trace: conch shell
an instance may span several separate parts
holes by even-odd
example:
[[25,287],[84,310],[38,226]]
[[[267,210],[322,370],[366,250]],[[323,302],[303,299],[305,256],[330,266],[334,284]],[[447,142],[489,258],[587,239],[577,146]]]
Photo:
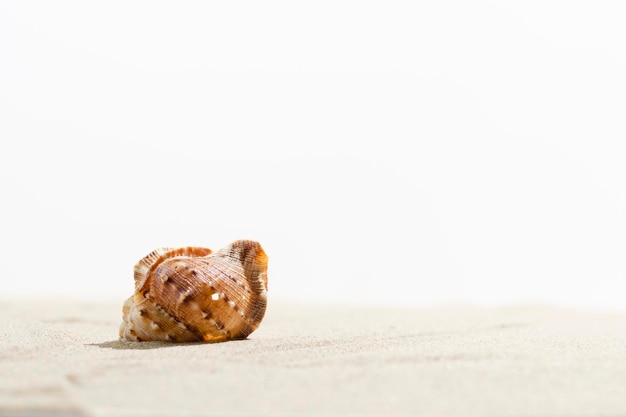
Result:
[[214,253],[208,248],[194,247],[157,249],[139,261],[134,267],[135,293],[123,304],[123,322],[120,327],[120,338],[128,341],[215,342],[245,338],[258,327],[265,313],[267,298],[267,256],[259,243],[247,240],[239,240]]

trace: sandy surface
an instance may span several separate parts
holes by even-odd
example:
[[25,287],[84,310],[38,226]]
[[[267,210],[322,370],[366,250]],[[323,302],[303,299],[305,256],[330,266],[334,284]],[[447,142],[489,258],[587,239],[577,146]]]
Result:
[[352,309],[271,305],[262,325],[248,340],[215,344],[126,343],[117,340],[121,304],[84,304],[73,302],[31,301],[0,301],[0,415],[39,416],[203,416],[364,416],[407,415],[448,416],[626,416],[626,315],[593,314],[532,307],[491,310],[464,309],[414,310]]

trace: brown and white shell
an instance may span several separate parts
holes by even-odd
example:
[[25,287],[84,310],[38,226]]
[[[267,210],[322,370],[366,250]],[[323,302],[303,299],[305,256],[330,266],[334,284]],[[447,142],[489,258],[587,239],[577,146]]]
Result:
[[214,253],[210,249],[198,247],[172,248],[157,249],[139,261],[134,267],[135,293],[123,304],[123,322],[120,327],[120,338],[129,341],[160,341],[183,342],[199,341],[214,342],[245,338],[258,327],[265,313],[267,298],[267,256],[259,243],[247,240],[239,240]]

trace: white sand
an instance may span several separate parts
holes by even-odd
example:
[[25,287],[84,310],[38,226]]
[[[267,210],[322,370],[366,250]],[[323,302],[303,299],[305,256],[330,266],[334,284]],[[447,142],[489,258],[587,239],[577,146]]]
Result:
[[318,308],[271,304],[263,324],[248,340],[215,344],[124,343],[116,340],[122,305],[42,301],[0,301],[0,415],[36,416],[65,415],[118,416],[339,416],[427,415],[434,416],[626,416],[626,315],[592,314],[533,307],[491,310],[450,309],[418,311],[402,310]]

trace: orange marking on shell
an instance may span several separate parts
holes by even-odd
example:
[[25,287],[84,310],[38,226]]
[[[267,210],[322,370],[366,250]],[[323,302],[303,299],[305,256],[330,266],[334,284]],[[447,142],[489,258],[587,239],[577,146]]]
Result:
[[201,341],[214,342],[245,338],[258,327],[265,313],[266,307],[268,257],[258,242],[242,240],[234,242],[214,254],[210,249],[195,247],[157,249],[140,260],[134,267],[135,293],[123,305],[123,323],[120,328],[120,337],[125,340],[138,341],[154,340],[169,341]]

